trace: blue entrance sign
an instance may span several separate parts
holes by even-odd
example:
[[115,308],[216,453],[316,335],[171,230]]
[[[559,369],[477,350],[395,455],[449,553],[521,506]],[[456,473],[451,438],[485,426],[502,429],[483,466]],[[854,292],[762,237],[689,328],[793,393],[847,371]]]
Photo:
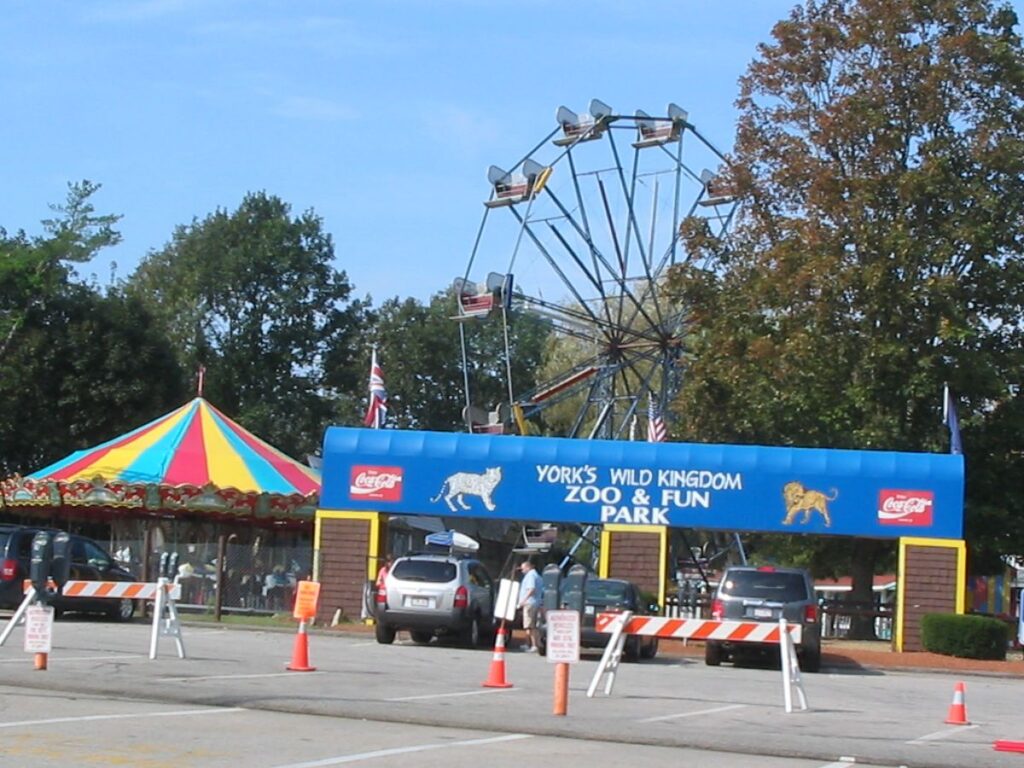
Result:
[[891,537],[910,536],[961,539],[963,518],[963,456],[954,455],[728,445],[587,440],[331,427],[325,432],[321,507],[325,509],[578,523],[646,524],[714,529]]

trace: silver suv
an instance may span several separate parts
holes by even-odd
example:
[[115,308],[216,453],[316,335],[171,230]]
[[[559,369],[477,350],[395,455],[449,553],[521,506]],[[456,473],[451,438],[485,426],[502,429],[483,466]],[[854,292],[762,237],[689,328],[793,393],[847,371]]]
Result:
[[[792,568],[734,566],[727,568],[723,574],[711,604],[712,619],[775,622],[784,617],[789,623],[802,625],[802,639],[797,648],[801,669],[810,672],[819,672],[821,661],[821,630],[818,607],[811,578],[805,569]],[[765,651],[775,647],[759,644],[706,641],[705,660],[707,665],[714,666],[745,651]]]
[[395,560],[376,595],[376,638],[379,643],[391,645],[398,630],[408,630],[413,641],[419,644],[428,644],[434,636],[458,639],[470,646],[480,646],[483,636],[493,632],[494,582],[480,561],[456,555],[430,554],[412,554]]

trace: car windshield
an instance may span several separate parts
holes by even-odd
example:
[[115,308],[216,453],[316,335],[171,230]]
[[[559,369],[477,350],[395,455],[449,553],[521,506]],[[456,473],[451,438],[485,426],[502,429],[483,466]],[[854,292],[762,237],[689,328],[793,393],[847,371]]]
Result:
[[6,549],[7,543],[9,539],[9,533],[5,531],[0,531],[0,553],[3,553]]
[[758,598],[772,601],[785,602],[803,601],[808,599],[805,581],[802,574],[771,571],[735,571],[728,574],[722,585],[721,593],[727,596],[743,598]]
[[608,604],[625,602],[627,598],[627,584],[620,582],[596,580],[591,580],[586,583],[585,590],[585,600],[589,603],[603,603]]
[[399,580],[435,583],[447,583],[453,581],[456,577],[456,565],[450,562],[445,561],[408,559],[399,561],[395,564],[391,572],[394,578]]

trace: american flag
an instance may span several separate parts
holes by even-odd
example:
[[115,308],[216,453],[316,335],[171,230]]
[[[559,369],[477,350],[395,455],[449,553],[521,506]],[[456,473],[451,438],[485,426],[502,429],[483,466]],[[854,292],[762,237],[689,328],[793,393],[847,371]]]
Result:
[[371,426],[375,429],[379,429],[384,425],[387,414],[387,392],[385,388],[381,369],[377,362],[376,349],[374,348],[372,354],[369,388],[369,405],[364,421],[364,426]]
[[647,438],[649,442],[664,442],[667,436],[665,423],[652,392],[649,396],[648,421],[648,436]]

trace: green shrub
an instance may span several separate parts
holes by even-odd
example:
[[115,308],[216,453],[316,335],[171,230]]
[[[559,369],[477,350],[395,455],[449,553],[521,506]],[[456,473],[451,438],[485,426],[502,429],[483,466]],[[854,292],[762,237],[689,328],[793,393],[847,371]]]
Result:
[[975,615],[933,613],[924,615],[921,624],[922,644],[925,650],[936,653],[965,658],[997,660],[1004,660],[1009,637],[1009,629],[1006,623],[998,619]]

